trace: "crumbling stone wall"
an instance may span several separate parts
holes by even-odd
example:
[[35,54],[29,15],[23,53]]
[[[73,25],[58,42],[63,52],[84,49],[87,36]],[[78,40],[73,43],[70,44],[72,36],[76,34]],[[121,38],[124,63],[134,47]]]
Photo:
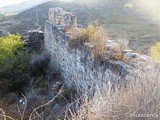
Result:
[[[76,23],[77,19],[74,14],[67,13],[67,15],[69,15],[67,20],[64,16],[66,15],[66,11],[65,13],[62,9],[56,8],[58,9],[51,9],[49,12],[49,20],[46,21],[45,26],[44,37],[45,35],[45,48],[48,52],[51,58],[51,67],[54,70],[60,71],[61,74],[65,81],[67,85],[72,85],[74,84],[79,86],[83,86],[87,85],[89,86],[95,83],[94,81],[98,82],[106,83],[111,76],[113,80],[117,78],[115,77],[118,77],[116,73],[114,74],[111,69],[110,70],[107,62],[106,65],[98,65],[91,56],[90,53],[85,50],[86,48],[79,50],[81,49],[70,49],[69,46],[69,41],[70,39],[69,34],[63,32],[61,24],[64,25],[71,27],[76,27],[77,21]],[[58,12],[57,11],[63,16],[59,20],[63,22],[58,22],[58,25],[57,23],[57,19],[59,19],[59,14],[55,14]],[[113,64],[121,64],[117,62],[114,63],[113,61]],[[125,69],[122,65],[120,69]],[[51,14],[51,11],[53,11],[53,14]],[[69,22],[64,22],[65,20],[68,21]]]
[[28,36],[27,47],[29,51],[41,52],[43,50],[44,46],[44,32],[36,30],[31,30],[28,32]]
[[[49,10],[49,20],[46,21],[45,25],[44,38],[45,48],[50,56],[50,61],[51,61],[50,65],[51,69],[55,70],[60,72],[63,78],[67,85],[72,85],[81,86],[82,88],[86,88],[83,86],[87,86],[96,85],[97,81],[101,86],[104,82],[106,84],[109,80],[113,81],[119,79],[117,78],[122,77],[126,80],[129,74],[130,76],[133,70],[134,69],[132,65],[128,65],[125,63],[121,61],[117,61],[111,60],[109,59],[102,63],[97,63],[91,55],[89,51],[85,50],[88,49],[84,46],[80,49],[70,49],[69,45],[70,35],[66,32],[63,31],[67,25],[68,28],[77,27],[77,20],[76,16],[72,13],[64,12],[61,8],[57,8],[53,9],[53,8]],[[137,55],[132,57],[134,63],[135,58],[139,58],[139,55],[135,54]],[[131,53],[126,52],[126,57],[130,55],[132,56],[132,53]],[[142,57],[142,62],[145,62],[146,57]],[[113,42],[110,41],[111,43],[112,47]],[[132,63],[132,60],[129,62]]]
[[62,8],[58,8],[54,9],[55,8],[50,8],[48,13],[49,15],[49,20],[53,22],[57,25],[60,25],[62,27],[77,27],[77,16],[75,14],[64,11],[63,10]]

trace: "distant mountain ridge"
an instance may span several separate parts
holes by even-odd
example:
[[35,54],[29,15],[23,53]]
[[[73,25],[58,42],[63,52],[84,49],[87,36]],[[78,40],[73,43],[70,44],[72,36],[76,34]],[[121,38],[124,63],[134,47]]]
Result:
[[100,0],[103,2],[99,2],[96,4],[89,3],[87,4],[80,4],[77,2],[66,2],[55,0],[53,0],[39,5],[30,9],[28,9],[16,15],[11,17],[9,21],[13,22],[12,25],[5,27],[6,30],[11,33],[19,33],[24,36],[27,37],[28,33],[28,30],[44,30],[44,26],[45,22],[48,18],[48,10],[51,8],[60,7],[67,11],[75,13],[78,18],[78,24],[81,26],[85,26],[85,27],[90,23],[96,20],[98,20],[103,26],[110,39],[118,39],[116,38],[124,39],[124,38],[130,41],[130,45],[132,49],[137,50],[144,51],[148,52],[149,48],[157,41],[160,39],[158,24],[158,23],[154,22],[148,17],[138,12],[137,13],[136,7],[131,8],[123,6],[133,0]]
[[18,4],[16,4],[5,6],[0,8],[0,14],[8,14],[19,13],[33,7],[40,4],[51,0],[28,0],[23,2],[22,2]]

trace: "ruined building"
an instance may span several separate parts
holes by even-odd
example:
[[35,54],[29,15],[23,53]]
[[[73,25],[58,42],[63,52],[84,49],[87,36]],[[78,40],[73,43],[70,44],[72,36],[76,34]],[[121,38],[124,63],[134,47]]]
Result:
[[[45,24],[44,37],[45,50],[47,50],[49,55],[50,55],[50,65],[51,69],[55,70],[60,72],[63,78],[67,85],[72,85],[81,86],[81,87],[94,85],[98,82],[103,84],[104,83],[108,82],[108,80],[112,79],[113,81],[118,79],[120,77],[124,77],[122,78],[126,79],[131,76],[136,74],[137,73],[134,74],[133,69],[136,69],[137,66],[141,66],[141,68],[145,67],[146,64],[152,60],[148,57],[144,55],[140,55],[131,51],[127,50],[124,51],[126,60],[130,62],[129,63],[110,59],[105,59],[107,60],[102,63],[97,63],[94,59],[86,49],[85,46],[83,48],[79,49],[70,49],[69,45],[70,37],[71,36],[68,32],[64,32],[66,28],[77,28],[77,16],[72,13],[67,12],[60,8],[51,8],[49,11],[49,18],[46,22]],[[113,49],[115,44],[116,46],[117,44],[116,42],[112,40],[108,40],[108,43],[107,43],[109,50]]]
[[44,33],[41,31],[35,30],[32,30],[28,31],[28,36],[27,47],[29,51],[41,52],[44,48]]

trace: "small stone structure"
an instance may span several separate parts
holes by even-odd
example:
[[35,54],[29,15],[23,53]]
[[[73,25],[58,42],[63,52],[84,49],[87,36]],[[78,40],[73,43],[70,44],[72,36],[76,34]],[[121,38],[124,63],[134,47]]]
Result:
[[[107,59],[102,63],[97,63],[91,55],[89,51],[87,51],[85,46],[84,45],[82,49],[70,49],[69,44],[70,38],[70,34],[66,33],[61,30],[62,27],[67,27],[71,28],[73,27],[77,27],[77,18],[73,13],[69,13],[65,11],[64,11],[60,8],[51,8],[49,11],[49,20],[46,21],[45,25],[44,38],[45,48],[50,56],[50,64],[51,69],[55,70],[60,71],[61,74],[64,80],[67,85],[75,85],[84,88],[87,86],[97,85],[97,81],[101,86],[104,82],[105,84],[110,80],[114,81],[118,79],[120,77],[124,77],[122,78],[126,79],[131,76],[136,67],[131,65],[132,62],[135,63],[135,61],[141,59],[143,64],[144,62],[150,60],[148,57],[139,55],[140,54],[133,55],[132,51],[125,52],[126,60],[130,59],[129,60],[130,64],[126,64],[125,62],[119,61],[115,61],[112,59]],[[112,54],[112,51],[116,56],[119,52],[121,48],[118,47],[118,50],[115,50],[114,46],[119,46],[117,42],[111,40],[107,42],[106,46],[108,47],[108,52],[106,49],[106,55],[108,54]],[[138,65],[142,62],[140,61]],[[144,67],[146,66],[141,66]]]
[[34,30],[30,30],[28,33],[28,37],[27,46],[29,51],[33,51],[38,52],[42,51],[44,47],[44,33],[42,31]]
[[64,11],[63,10],[62,8],[58,8],[54,9],[55,8],[50,8],[49,11],[48,15],[49,13],[49,20],[53,22],[57,25],[59,25],[65,27],[70,27],[68,28],[73,27],[77,27],[77,16],[75,14]]

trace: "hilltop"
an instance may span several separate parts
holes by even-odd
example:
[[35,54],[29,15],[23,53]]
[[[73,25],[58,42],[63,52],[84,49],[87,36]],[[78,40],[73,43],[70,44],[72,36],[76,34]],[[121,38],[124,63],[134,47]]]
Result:
[[[148,56],[136,53],[129,48],[127,40],[119,40],[119,38],[112,40],[109,39],[102,27],[97,21],[90,23],[88,27],[82,27],[77,24],[78,17],[72,12],[64,11],[61,7],[50,8],[48,12],[48,18],[45,22],[45,27],[44,31],[30,30],[28,37],[31,43],[27,44],[23,41],[20,35],[11,34],[5,37],[0,37],[0,57],[1,61],[0,66],[0,113],[1,111],[0,118],[5,118],[27,120],[35,119],[54,120],[58,119],[67,120],[79,120],[84,119],[91,120],[95,120],[120,119],[118,120],[131,119],[136,120],[144,117],[153,119],[154,120],[159,119],[157,108],[160,104],[159,99],[160,81],[160,69],[159,62],[154,60]],[[160,53],[153,48],[153,54],[155,55]],[[160,44],[157,44],[156,48],[160,48]],[[15,21],[19,21],[13,17]]]
[[[141,51],[147,54],[150,47],[156,42],[160,39],[158,27],[158,22],[153,21],[147,17],[137,12],[136,12],[135,8],[125,8],[124,5],[130,1],[119,1],[115,0],[114,2],[110,1],[108,2],[104,1],[100,2],[97,4],[80,4],[77,2],[67,3],[59,1],[50,1],[37,6],[22,12],[17,15],[13,16],[10,21],[18,21],[12,25],[7,27],[7,30],[12,33],[17,33],[17,32],[23,35],[23,36],[27,36],[28,30],[37,29],[42,30],[43,32],[44,27],[44,23],[47,18],[47,13],[50,7],[51,8],[56,7],[60,7],[67,11],[75,13],[79,19],[78,20],[78,24],[84,26],[86,26],[93,21],[98,20],[103,26],[111,39],[119,38],[120,39],[127,39],[130,41],[130,45],[132,49],[136,50]],[[37,26],[36,14],[36,10],[37,8],[39,22],[38,23],[39,25]]]

